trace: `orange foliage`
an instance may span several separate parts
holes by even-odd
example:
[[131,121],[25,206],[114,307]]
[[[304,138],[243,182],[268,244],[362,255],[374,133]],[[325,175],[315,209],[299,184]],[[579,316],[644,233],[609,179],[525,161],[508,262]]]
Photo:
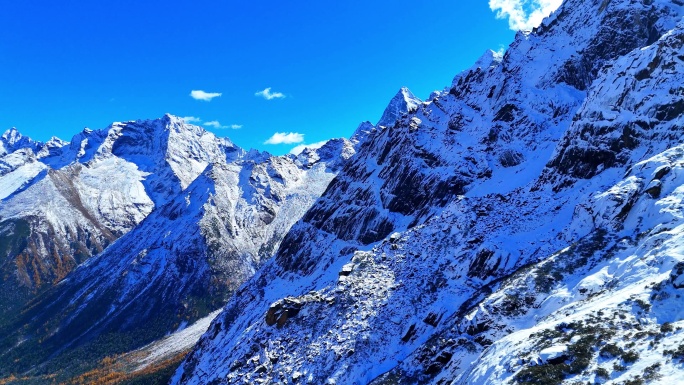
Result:
[[[169,368],[177,366],[189,351],[184,351],[166,360],[152,364],[138,371],[129,371],[132,364],[138,361],[139,358],[137,354],[126,354],[114,357],[107,357],[100,361],[99,367],[59,384],[60,385],[113,385],[124,384],[131,380],[156,373]],[[33,381],[40,380],[46,383],[54,383],[55,374],[38,377],[25,377],[19,378],[14,375],[4,378],[0,378],[0,385],[20,383],[23,381]]]
[[4,378],[0,378],[0,385],[5,385],[7,384],[20,382],[24,381],[28,381],[43,380],[47,381],[55,377],[54,376],[54,375],[43,376],[39,377],[17,377],[13,374],[8,377]]
[[113,385],[122,384],[130,380],[155,373],[173,366],[178,365],[188,352],[185,351],[171,358],[161,362],[151,364],[143,369],[137,371],[129,372],[126,369],[127,364],[125,359],[121,359],[116,357],[106,357],[100,363],[100,367],[85,373],[66,382],[59,385]]

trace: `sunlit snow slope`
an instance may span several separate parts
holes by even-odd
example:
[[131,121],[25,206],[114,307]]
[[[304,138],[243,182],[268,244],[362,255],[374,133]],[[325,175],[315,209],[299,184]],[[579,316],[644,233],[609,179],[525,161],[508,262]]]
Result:
[[174,375],[173,384],[293,383],[326,384],[470,384],[653,383],[674,384],[684,376],[684,313],[678,303],[684,289],[682,135],[684,104],[684,9],[679,1],[569,0],[531,33],[519,33],[502,58],[487,52],[476,66],[456,76],[450,88],[421,103],[403,89],[394,102],[413,106],[390,123],[360,126],[358,152],[331,183],[329,188],[287,235],[276,254],[248,283],[241,287]]

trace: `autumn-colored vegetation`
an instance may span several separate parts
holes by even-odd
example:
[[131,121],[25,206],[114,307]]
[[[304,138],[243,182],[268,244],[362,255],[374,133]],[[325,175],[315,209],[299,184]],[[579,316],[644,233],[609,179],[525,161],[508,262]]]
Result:
[[20,384],[26,382],[31,383],[35,383],[38,381],[45,383],[52,383],[55,376],[53,375],[43,376],[37,377],[39,378],[33,377],[16,377],[15,375],[11,375],[5,378],[0,378],[0,385],[9,385]]
[[4,385],[23,380],[22,378],[19,378],[13,375],[9,376],[10,377],[0,379],[0,385]]
[[107,357],[101,361],[99,367],[63,383],[60,385],[102,385],[131,384],[138,383],[145,384],[166,383],[175,369],[188,352],[184,351],[166,360],[156,363],[152,363],[144,368],[132,371],[126,370],[134,364],[135,355],[127,355],[120,357]]
[[188,351],[184,351],[172,357],[162,361],[150,364],[139,370],[135,370],[139,360],[145,356],[140,353],[131,353],[113,357],[107,357],[100,361],[97,368],[65,381],[59,382],[54,375],[35,377],[18,377],[14,375],[4,378],[0,378],[0,385],[12,385],[41,383],[59,385],[116,385],[120,384],[141,385],[166,384]]

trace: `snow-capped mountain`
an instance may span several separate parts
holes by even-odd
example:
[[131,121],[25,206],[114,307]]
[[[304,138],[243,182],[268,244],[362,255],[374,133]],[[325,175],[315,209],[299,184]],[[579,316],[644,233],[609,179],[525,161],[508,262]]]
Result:
[[684,371],[684,314],[678,305],[684,283],[682,192],[682,150],[684,47],[684,4],[670,1],[568,0],[532,33],[519,33],[502,58],[488,51],[474,67],[456,76],[450,89],[421,102],[402,90],[390,104],[404,107],[392,123],[385,119],[375,127],[367,123],[357,129],[357,154],[347,163],[322,196],[286,236],[276,254],[233,297],[174,375],[173,384],[273,383],[348,384],[445,384],[678,383]]
[[28,137],[23,137],[15,127],[6,131],[0,138],[0,157],[16,151],[20,149],[26,148],[34,150],[40,145]]
[[[4,201],[0,211],[5,223],[21,223],[31,218],[25,234],[11,229],[7,236],[28,236],[28,240],[19,240],[14,244],[28,245],[34,259],[41,261],[54,257],[31,248],[32,237],[42,226],[56,229],[37,236],[53,245],[73,245],[80,230],[94,240],[102,233],[108,236],[98,246],[100,254],[85,261],[56,285],[40,294],[21,314],[3,313],[0,361],[3,373],[52,373],[64,369],[74,351],[91,356],[86,362],[94,363],[106,355],[116,354],[140,347],[203,317],[222,306],[236,288],[252,275],[265,259],[271,257],[289,229],[323,192],[338,170],[355,151],[351,143],[344,139],[331,140],[319,149],[303,151],[300,155],[276,157],[256,151],[244,152],[226,139],[220,139],[198,127],[185,124],[181,119],[168,115],[158,120],[117,123],[102,131],[85,130],[69,143],[53,140],[33,151],[16,151],[6,157],[24,157],[5,177],[17,174],[25,179]],[[12,248],[8,253],[26,254],[30,252]],[[36,167],[37,173],[16,171]],[[44,247],[47,251],[60,250],[55,247]],[[25,272],[17,267],[20,278]],[[85,256],[70,266],[85,260]]]
[[0,158],[0,249],[1,261],[0,308],[9,313],[37,293],[57,283],[82,262],[105,249],[111,243],[140,223],[154,208],[162,205],[185,189],[211,162],[237,158],[243,152],[226,139],[220,139],[199,127],[184,124],[180,119],[168,115],[158,120],[117,123],[103,130],[84,129],[68,143],[55,138],[43,144],[24,137],[12,128],[2,136],[3,148],[9,152]]
[[418,106],[423,102],[418,98],[406,87],[402,87],[396,95],[391,100],[377,124],[377,126],[389,126],[394,124],[397,119],[401,118],[404,114],[417,111]]

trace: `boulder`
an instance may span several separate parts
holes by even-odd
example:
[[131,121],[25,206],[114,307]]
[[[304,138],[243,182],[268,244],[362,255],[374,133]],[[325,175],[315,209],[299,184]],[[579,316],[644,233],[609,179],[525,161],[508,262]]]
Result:
[[270,326],[277,325],[279,328],[284,326],[288,319],[298,315],[303,305],[302,302],[294,298],[286,298],[277,301],[270,306],[266,316],[266,323]]

